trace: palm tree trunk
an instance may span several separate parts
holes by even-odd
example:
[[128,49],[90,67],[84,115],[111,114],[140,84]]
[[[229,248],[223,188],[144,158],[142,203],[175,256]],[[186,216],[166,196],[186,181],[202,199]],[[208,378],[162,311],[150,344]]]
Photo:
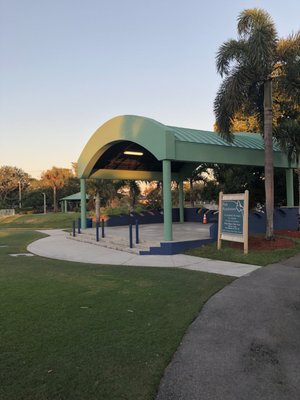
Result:
[[264,168],[265,174],[265,197],[266,219],[266,239],[271,241],[274,237],[273,223],[274,203],[274,180],[273,157],[273,152],[272,129],[272,82],[270,79],[264,82],[264,134],[265,156],[265,164]]
[[56,186],[53,186],[53,200],[54,212],[57,212],[57,201],[56,196],[57,198],[56,193],[57,192],[56,188],[57,190]]
[[132,195],[131,193],[132,199],[132,211],[134,211],[137,201],[137,197],[135,192],[134,191],[133,189],[132,191]]
[[194,200],[193,185],[193,179],[191,178],[189,179],[190,183],[190,204],[193,209],[194,206]]
[[99,222],[100,224],[100,195],[99,191],[96,192],[95,203],[95,212],[96,222]]
[[130,208],[130,212],[133,212],[136,202],[136,197],[134,185],[135,185],[135,181],[130,181],[129,186],[129,193],[130,201],[129,199]]

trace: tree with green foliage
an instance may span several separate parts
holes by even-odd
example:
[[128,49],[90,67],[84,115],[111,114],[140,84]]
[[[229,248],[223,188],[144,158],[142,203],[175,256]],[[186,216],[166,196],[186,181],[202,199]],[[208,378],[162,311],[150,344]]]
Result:
[[139,197],[141,193],[141,190],[139,185],[137,181],[133,180],[124,180],[120,182],[120,186],[128,188],[129,192],[128,191],[129,201],[130,211],[134,211],[134,209],[138,202]]
[[91,197],[95,199],[95,210],[96,222],[100,222],[100,201],[101,201],[100,197],[100,193],[103,188],[103,180],[91,179],[90,178],[87,182],[87,191]]
[[189,192],[190,206],[193,207],[195,206],[195,202],[198,190],[198,195],[199,193],[199,184],[197,190],[196,190],[195,191],[194,183],[205,182],[209,174],[209,171],[210,167],[208,163],[203,163],[199,165],[198,165],[192,173],[189,179],[189,184],[190,188]]
[[60,197],[66,197],[80,191],[80,179],[75,176],[71,176],[66,180],[65,184],[60,190]]
[[[276,88],[280,92],[280,96],[278,102],[279,113],[273,133],[282,148],[287,154],[290,160],[295,160],[299,166],[300,144],[300,32],[289,36],[286,40],[280,41],[278,46],[281,56],[281,62],[278,66],[278,78],[275,82]],[[300,198],[300,168],[297,169],[298,179],[298,193]],[[299,215],[300,213],[300,200],[299,201]]]
[[[218,202],[219,191],[222,191],[228,193],[239,193],[248,190],[250,195],[249,200],[249,204],[251,208],[255,208],[263,204],[264,204],[264,172],[262,167],[253,167],[233,165],[215,164],[211,166],[211,175],[210,179],[204,180],[204,185],[202,189],[201,196],[203,200],[213,200]],[[286,197],[284,173],[283,169],[277,168],[273,170],[276,183],[277,182],[274,193],[274,204],[279,206],[280,205],[286,205]]]
[[[282,121],[274,130],[274,134],[280,144],[282,148],[287,154],[290,160],[295,159],[297,160],[297,164],[299,165],[300,159],[299,160],[300,152],[300,116],[296,119],[291,119],[289,118]],[[300,171],[299,167],[296,171],[298,176],[298,191],[299,201],[298,205],[299,209],[299,216],[300,214]]]
[[145,189],[144,193],[146,200],[145,205],[146,203],[146,208],[149,210],[159,210],[159,212],[162,208],[162,199],[163,201],[162,194],[162,186],[160,181],[156,181],[158,182],[153,182]]
[[22,192],[28,188],[30,179],[29,175],[21,169],[14,166],[5,166],[0,166],[0,207],[14,207],[18,204],[20,207],[20,196]]
[[[279,41],[274,23],[268,13],[263,10],[255,8],[242,11],[238,18],[238,40],[228,40],[220,47],[216,58],[217,70],[224,79],[215,98],[214,106],[217,128],[221,135],[229,141],[235,140],[232,132],[234,117],[241,111],[247,115],[256,115],[263,135],[265,147],[265,165],[264,169],[265,181],[265,202],[267,222],[266,229],[266,240],[274,238],[273,227],[274,197],[274,178],[272,138],[272,80],[282,75],[282,71],[289,76],[284,77],[285,82],[289,82],[290,75],[293,66],[289,64],[284,66],[280,46],[283,40]],[[286,43],[287,47],[292,43]]]
[[50,169],[43,172],[42,171],[41,179],[45,185],[46,186],[51,187],[53,191],[53,206],[54,212],[58,212],[57,199],[57,190],[60,189],[65,186],[65,185],[68,180],[68,179],[72,177],[72,171],[69,169],[63,168],[59,168],[54,166]]
[[122,181],[115,181],[103,179],[87,179],[87,191],[89,194],[91,199],[95,199],[95,209],[96,221],[100,222],[100,209],[101,203],[106,206],[110,206],[113,199],[117,197],[117,193],[122,185]]

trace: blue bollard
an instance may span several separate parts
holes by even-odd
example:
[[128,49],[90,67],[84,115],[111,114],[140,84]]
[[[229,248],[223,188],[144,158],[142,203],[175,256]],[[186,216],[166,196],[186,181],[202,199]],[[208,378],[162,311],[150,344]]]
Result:
[[129,247],[132,248],[133,248],[132,232],[132,224],[130,224],[129,227]]
[[139,242],[139,227],[138,220],[135,221],[136,233],[136,244],[140,243]]
[[75,233],[76,229],[76,221],[73,221],[72,224],[72,232],[74,238],[76,235]]
[[97,220],[96,225],[96,240],[98,243],[99,239],[99,223]]
[[105,236],[104,229],[104,219],[102,219],[101,222],[102,234],[102,238],[106,237]]
[[79,217],[78,222],[78,234],[82,233],[81,232],[81,220]]

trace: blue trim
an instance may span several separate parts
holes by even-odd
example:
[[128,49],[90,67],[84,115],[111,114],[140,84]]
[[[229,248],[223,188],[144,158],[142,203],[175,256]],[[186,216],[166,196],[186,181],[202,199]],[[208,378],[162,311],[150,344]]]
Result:
[[132,232],[133,232],[132,228],[132,224],[130,224],[129,227],[129,247],[132,248],[133,248],[133,236]]
[[[149,251],[140,251],[140,255],[148,255],[152,254],[163,255],[168,255],[180,253],[190,248],[198,247],[217,240],[218,228],[218,212],[204,208],[188,208],[184,210],[184,218],[185,222],[197,222],[201,223],[205,212],[207,217],[207,222],[212,224],[210,227],[210,239],[176,242],[162,242],[159,247],[151,247]],[[133,213],[129,215],[110,216],[106,223],[107,226],[116,226],[134,224],[137,220],[139,224],[163,223],[163,213],[158,211],[153,212]],[[298,207],[284,207],[282,208],[275,208],[274,213],[274,230],[298,230]],[[266,215],[264,211],[260,212],[256,211],[250,211],[249,216],[249,234],[265,233],[266,225]],[[179,222],[179,209],[175,207],[172,211],[173,222]]]
[[99,223],[97,220],[96,225],[96,241],[99,242]]
[[193,248],[198,247],[214,242],[214,240],[212,239],[204,239],[200,240],[183,241],[177,242],[161,242],[160,247],[150,247],[149,251],[140,251],[139,254],[142,255],[171,255],[181,253],[186,250]]
[[[298,207],[285,207],[283,208],[274,208],[274,229],[276,234],[276,230],[298,230]],[[260,212],[249,212],[249,234],[261,233],[265,233],[266,227],[266,215],[264,211]]]
[[[139,224],[144,224],[163,223],[164,220],[163,215],[163,211],[144,211],[146,212],[139,213],[133,212],[129,214],[114,215],[110,215],[106,221],[106,226],[122,226],[136,223],[137,220]],[[179,208],[172,208],[172,222],[179,222]]]
[[[92,218],[86,218],[86,228],[92,228],[93,226],[92,222]],[[81,222],[81,218],[78,219],[78,220],[80,224],[80,226],[82,226]]]

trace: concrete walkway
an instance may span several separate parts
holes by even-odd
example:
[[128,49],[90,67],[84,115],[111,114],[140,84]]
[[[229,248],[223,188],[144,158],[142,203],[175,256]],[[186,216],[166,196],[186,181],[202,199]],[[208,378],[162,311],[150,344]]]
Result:
[[50,236],[36,241],[27,246],[28,251],[37,255],[49,258],[86,263],[116,265],[122,265],[148,267],[176,267],[238,277],[245,275],[261,267],[255,265],[241,264],[196,257],[180,254],[168,256],[148,255],[144,256],[131,254],[126,252],[110,249],[96,245],[74,241],[67,238],[66,232],[59,230],[42,230],[38,231]]
[[157,400],[300,400],[300,255],[283,262],[259,269],[235,281],[214,296],[206,303],[198,317],[190,327],[166,371],[158,392]]

